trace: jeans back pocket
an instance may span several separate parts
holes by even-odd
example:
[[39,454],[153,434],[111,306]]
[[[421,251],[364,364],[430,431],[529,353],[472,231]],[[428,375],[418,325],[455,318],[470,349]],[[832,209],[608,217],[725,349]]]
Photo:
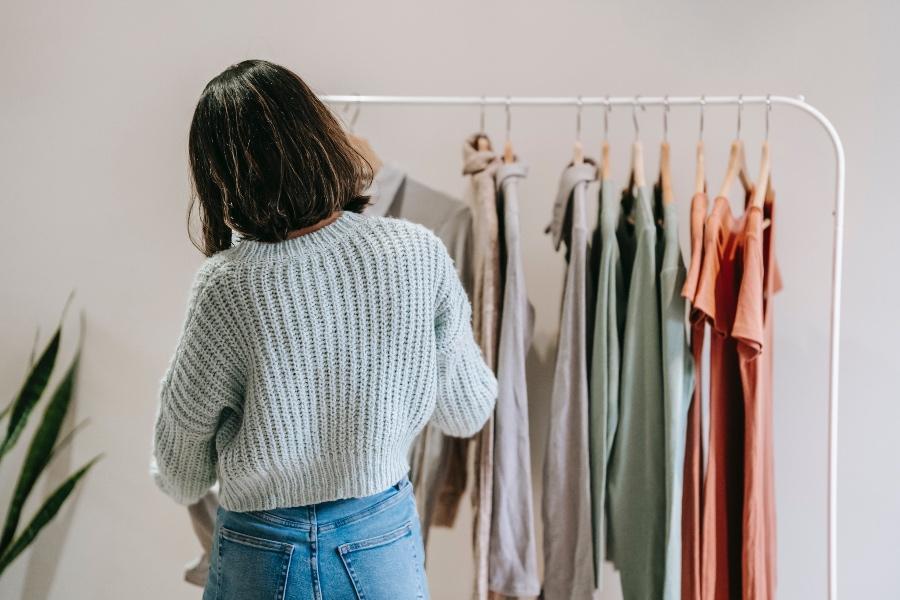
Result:
[[411,522],[390,532],[363,540],[339,545],[338,550],[345,567],[353,583],[358,599],[363,600],[409,600],[426,598],[424,577],[421,567],[421,559],[417,550],[417,541]]
[[260,538],[235,531],[221,526],[219,530],[216,600],[280,600],[284,599],[293,548],[291,544]]

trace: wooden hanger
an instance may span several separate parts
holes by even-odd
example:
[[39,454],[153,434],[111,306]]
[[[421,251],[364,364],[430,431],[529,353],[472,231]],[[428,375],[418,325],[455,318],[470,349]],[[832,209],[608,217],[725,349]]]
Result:
[[348,138],[351,144],[356,150],[370,165],[374,173],[377,173],[383,165],[382,161],[367,139],[356,135],[352,133],[348,133]]
[[705,165],[704,150],[703,141],[699,141],[697,145],[696,156],[695,188],[695,194],[706,193]]
[[735,178],[738,177],[745,191],[751,190],[752,185],[747,172],[746,161],[743,143],[739,138],[732,142],[727,170],[725,178],[719,192],[719,196],[727,196],[730,188]]
[[[643,148],[639,136],[639,125],[636,112],[638,105],[638,100],[636,97],[633,107],[633,122],[635,130],[635,139],[632,146],[631,159],[631,179],[634,186],[643,187],[646,185],[646,181],[644,167]],[[642,104],[640,108],[644,109]]]
[[510,138],[511,124],[511,112],[510,108],[511,100],[508,96],[507,98],[505,109],[506,109],[506,139],[504,144],[503,161],[504,164],[512,164],[515,160],[513,149]]
[[574,165],[580,165],[584,163],[584,153],[583,146],[581,142],[581,128],[582,106],[583,106],[581,97],[579,95],[577,102],[576,125],[576,139],[573,150],[573,159],[572,161]]
[[[756,185],[754,189],[750,206],[759,208],[762,210],[765,202],[771,193],[771,167],[770,148],[768,140],[769,136],[771,105],[771,100],[769,95],[766,96],[766,122],[765,137],[762,148],[760,166],[760,173]],[[766,227],[769,225],[768,219],[763,226]]]
[[644,162],[642,145],[639,140],[635,140],[632,146],[631,161],[632,180],[635,186],[642,187],[646,185],[646,180],[644,172]]
[[584,163],[584,154],[583,147],[581,142],[576,140],[574,144],[573,151],[573,161],[572,161],[574,165],[580,165]]
[[768,141],[764,141],[762,148],[759,177],[754,188],[750,206],[762,209],[769,189],[771,164],[770,159],[770,150]]
[[610,176],[610,146],[608,142],[604,141],[601,148],[601,170],[600,168],[601,181],[607,181]]
[[670,147],[667,141],[663,141],[661,145],[660,154],[660,180],[662,191],[662,201],[664,205],[670,205],[674,200],[674,195],[672,187],[671,172]]
[[696,151],[695,191],[695,194],[701,194],[706,192],[705,157],[703,140],[704,126],[704,122],[705,96],[701,96],[700,103],[700,119],[699,136]]
[[607,181],[610,176],[610,146],[608,140],[608,119],[611,108],[608,95],[606,101],[606,107],[604,113],[604,136],[601,148],[601,156],[600,177],[601,181]]
[[668,114],[669,108],[667,95],[664,100],[664,110],[663,114],[664,122],[664,128],[663,139],[660,151],[660,180],[663,205],[668,205],[672,203],[674,199],[674,194],[672,189],[671,170],[670,147],[667,140],[668,122]]
[[[347,136],[350,143],[361,156],[368,162],[374,173],[377,173],[384,164],[367,139],[355,134],[355,126],[359,117],[361,104],[357,101],[355,104],[355,110],[347,126]],[[345,106],[344,113],[350,105]]]
[[745,192],[752,188],[752,183],[748,174],[744,146],[740,137],[741,129],[742,103],[742,96],[738,96],[738,129],[736,139],[732,142],[727,170],[725,178],[718,195],[727,197],[728,192],[735,178],[738,177]]

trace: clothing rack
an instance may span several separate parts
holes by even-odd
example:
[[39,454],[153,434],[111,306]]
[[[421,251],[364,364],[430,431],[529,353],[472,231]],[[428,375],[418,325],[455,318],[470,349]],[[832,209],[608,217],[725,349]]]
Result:
[[374,95],[322,95],[321,99],[327,103],[355,105],[369,104],[392,105],[489,106],[570,106],[578,108],[579,136],[580,132],[581,109],[585,106],[601,106],[608,109],[614,106],[629,106],[634,109],[655,106],[669,107],[676,106],[735,105],[741,107],[746,104],[765,105],[770,109],[774,105],[786,105],[797,109],[811,116],[824,128],[833,145],[835,160],[835,194],[834,207],[830,320],[828,432],[827,517],[827,560],[828,600],[837,600],[837,479],[839,360],[845,184],[845,157],[843,145],[835,127],[823,113],[805,101],[804,97],[770,95],[760,96],[603,96],[549,97],[501,96],[396,96]]

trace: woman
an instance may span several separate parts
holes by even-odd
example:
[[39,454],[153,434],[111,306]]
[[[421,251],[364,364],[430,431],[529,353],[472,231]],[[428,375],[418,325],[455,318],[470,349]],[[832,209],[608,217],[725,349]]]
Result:
[[295,73],[265,61],[246,61],[226,69],[206,86],[195,110],[189,137],[190,166],[203,229],[202,252],[207,256],[192,284],[183,331],[162,382],[155,430],[152,472],[159,487],[183,505],[195,502],[218,480],[221,500],[204,599],[427,598],[421,537],[408,472],[407,454],[412,441],[428,420],[450,436],[470,436],[479,430],[493,409],[497,384],[474,341],[470,325],[470,306],[444,245],[427,229],[401,220],[361,216],[372,168],[353,146],[334,117]]

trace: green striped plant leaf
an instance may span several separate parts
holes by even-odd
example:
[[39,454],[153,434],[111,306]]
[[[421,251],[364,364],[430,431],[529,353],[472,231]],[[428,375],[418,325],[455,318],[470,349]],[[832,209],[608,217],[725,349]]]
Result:
[[[35,336],[28,364],[30,369],[34,366],[40,333],[40,328],[38,327],[35,332]],[[6,417],[15,402],[14,400],[8,403],[0,412],[0,420]]]
[[5,436],[0,446],[0,462],[14,445],[23,432],[32,411],[40,399],[48,383],[56,361],[60,343],[62,324],[65,314],[74,294],[70,294],[63,311],[63,315],[53,336],[32,368],[16,398],[9,407],[10,416]]
[[39,533],[56,515],[79,481],[102,456],[98,455],[73,474],[54,491],[46,500],[26,527],[0,557],[0,574],[32,543]]
[[44,411],[42,419],[31,440],[7,513],[0,541],[0,556],[8,548],[15,535],[24,506],[38,479],[48,464],[59,436],[60,431],[70,405],[73,392],[75,375],[78,366],[80,354],[79,350],[60,383],[56,388]]

